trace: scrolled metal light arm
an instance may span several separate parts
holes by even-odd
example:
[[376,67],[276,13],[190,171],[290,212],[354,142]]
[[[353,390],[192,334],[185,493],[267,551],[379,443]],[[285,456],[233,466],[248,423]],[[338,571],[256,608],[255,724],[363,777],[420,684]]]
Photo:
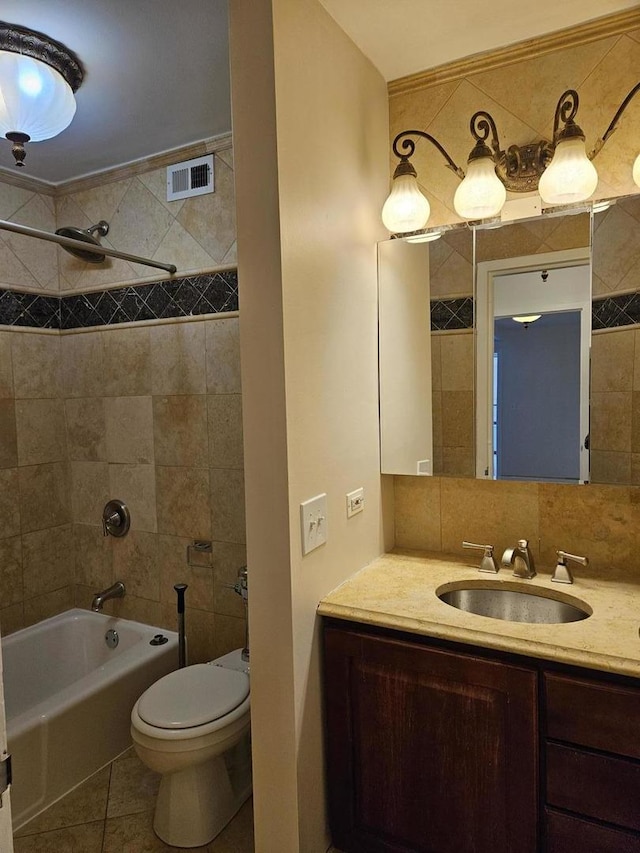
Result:
[[617,128],[618,122],[629,104],[640,90],[640,82],[638,82],[629,92],[624,99],[615,114],[603,136],[598,139],[589,155],[589,159],[593,159],[600,151],[608,139]]
[[[416,177],[416,172],[410,161],[415,151],[416,141],[410,137],[415,136],[426,139],[440,152],[446,161],[446,167],[453,171],[461,180],[465,176],[464,172],[453,160],[444,148],[432,135],[420,130],[405,130],[398,134],[394,139],[392,145],[393,153],[401,160],[394,173],[394,178],[402,174],[412,174]],[[403,153],[399,149],[399,144],[402,139],[401,146]]]
[[[620,105],[607,129],[589,154],[584,148],[585,134],[575,121],[579,105],[579,96],[575,89],[566,89],[556,103],[552,140],[543,139],[524,145],[510,145],[506,150],[502,148],[496,124],[491,114],[483,110],[473,113],[469,129],[476,143],[469,156],[466,174],[453,160],[440,142],[427,132],[415,129],[401,131],[392,142],[393,152],[399,159],[393,177],[402,179],[392,191],[383,208],[383,221],[391,232],[407,233],[415,222],[425,223],[414,228],[424,228],[429,216],[428,202],[418,187],[416,171],[410,159],[415,152],[417,139],[426,139],[442,154],[448,167],[462,181],[453,198],[455,210],[460,217],[469,221],[494,217],[500,214],[506,199],[506,191],[519,193],[538,191],[543,202],[551,206],[581,202],[593,195],[598,184],[598,175],[591,161],[597,155],[616,128],[621,116],[640,89],[640,81],[630,91]],[[640,154],[633,165],[633,180],[640,188]]]

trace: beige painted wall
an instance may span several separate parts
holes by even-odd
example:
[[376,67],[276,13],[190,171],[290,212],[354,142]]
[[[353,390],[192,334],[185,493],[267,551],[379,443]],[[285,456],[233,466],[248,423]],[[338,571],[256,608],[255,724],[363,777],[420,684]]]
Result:
[[[387,103],[384,81],[315,0],[236,1],[231,6],[234,141],[237,172],[239,270],[242,286],[242,356],[247,484],[248,559],[253,573],[250,618],[254,660],[252,679],[252,723],[254,730],[256,849],[260,851],[325,851],[328,841],[325,827],[318,625],[314,611],[321,596],[382,551],[377,419],[376,318],[376,241],[382,236],[378,213],[386,192]],[[300,548],[299,502],[323,491],[328,495],[328,543],[303,559]],[[346,521],[345,493],[359,486],[366,488],[365,513]],[[256,187],[260,187],[261,205],[255,205]]]

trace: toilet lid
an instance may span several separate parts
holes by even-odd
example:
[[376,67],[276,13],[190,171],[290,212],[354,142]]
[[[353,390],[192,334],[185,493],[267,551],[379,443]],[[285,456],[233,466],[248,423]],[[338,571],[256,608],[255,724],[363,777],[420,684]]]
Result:
[[204,725],[220,718],[238,707],[249,696],[249,679],[246,673],[207,664],[195,664],[178,670],[163,677],[145,691],[138,702],[138,713],[142,720],[155,727],[169,729],[181,729]]

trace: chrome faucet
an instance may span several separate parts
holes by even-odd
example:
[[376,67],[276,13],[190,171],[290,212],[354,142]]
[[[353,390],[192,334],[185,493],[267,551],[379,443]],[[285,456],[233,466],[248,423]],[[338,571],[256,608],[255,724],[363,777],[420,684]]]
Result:
[[506,567],[513,566],[513,576],[524,579],[532,579],[536,574],[533,556],[529,548],[528,540],[520,539],[514,548],[508,548],[504,551],[501,562],[502,566]]
[[102,610],[104,602],[109,599],[125,597],[125,585],[120,581],[116,581],[112,586],[101,592],[95,594],[92,602],[91,609],[92,611],[99,612]]

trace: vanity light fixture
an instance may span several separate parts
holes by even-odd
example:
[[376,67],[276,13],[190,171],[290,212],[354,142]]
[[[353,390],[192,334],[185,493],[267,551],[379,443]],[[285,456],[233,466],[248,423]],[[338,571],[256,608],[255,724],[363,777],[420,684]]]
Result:
[[[573,204],[588,199],[596,189],[598,176],[592,161],[614,131],[624,111],[640,88],[639,82],[627,95],[616,112],[609,126],[590,153],[586,153],[584,133],[575,121],[579,103],[578,93],[571,88],[563,93],[556,106],[552,141],[543,140],[522,146],[512,145],[503,150],[493,117],[487,111],[477,111],[471,118],[470,129],[476,143],[469,156],[466,174],[452,159],[440,143],[424,131],[406,130],[397,135],[392,143],[393,152],[400,160],[394,173],[392,190],[383,207],[382,220],[389,231],[401,235],[425,229],[430,213],[429,202],[419,188],[416,171],[410,160],[417,144],[412,137],[427,138],[447,160],[446,165],[462,180],[454,195],[454,208],[461,218],[473,221],[497,217],[504,206],[507,192],[531,192],[537,189],[543,201],[549,205]],[[640,188],[640,153],[633,164],[633,179]]]
[[76,110],[75,93],[82,83],[84,73],[79,60],[67,47],[43,34],[20,26],[0,21],[0,131],[12,144],[12,152],[18,167],[23,167],[25,156],[25,143],[42,141],[57,136],[71,123]]

